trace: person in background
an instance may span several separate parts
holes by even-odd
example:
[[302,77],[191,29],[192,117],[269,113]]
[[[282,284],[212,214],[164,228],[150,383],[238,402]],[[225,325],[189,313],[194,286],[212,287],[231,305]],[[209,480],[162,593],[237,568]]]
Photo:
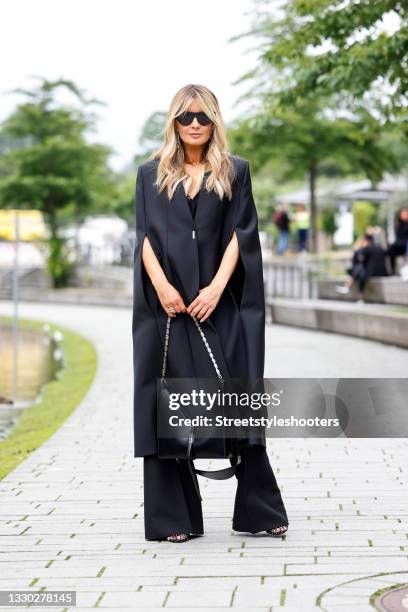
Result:
[[304,204],[297,204],[294,219],[297,231],[298,241],[298,248],[299,252],[303,251],[303,250],[307,251],[307,246],[308,232],[310,224],[309,214]]
[[387,241],[385,232],[382,227],[377,225],[367,226],[364,234],[370,234],[373,238],[374,244],[381,246],[387,251]]
[[404,255],[408,258],[408,207],[402,207],[397,214],[395,224],[395,241],[388,246],[387,253],[389,258],[392,276],[396,274],[396,257],[399,255]]
[[277,251],[277,255],[284,255],[288,247],[289,236],[289,232],[291,219],[289,213],[289,207],[287,203],[283,203],[279,208],[275,215],[274,220],[275,224],[279,230],[279,237]]
[[357,300],[360,304],[364,302],[364,292],[368,279],[375,276],[388,276],[388,271],[386,265],[386,250],[375,242],[372,234],[367,233],[360,238],[355,246],[357,247],[353,253],[352,266],[346,269],[351,278],[347,280],[345,284],[336,286],[337,293],[342,294],[348,294],[356,281],[358,286],[357,296]]

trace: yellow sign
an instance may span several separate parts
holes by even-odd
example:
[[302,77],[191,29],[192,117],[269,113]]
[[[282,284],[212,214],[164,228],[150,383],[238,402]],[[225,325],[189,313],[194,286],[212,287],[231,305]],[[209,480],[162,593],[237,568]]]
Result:
[[44,238],[46,235],[46,227],[44,221],[43,214],[37,210],[32,210],[4,209],[0,211],[0,239],[7,240],[15,240],[15,228],[16,222],[15,215],[18,214],[19,236],[19,240],[24,241],[29,241]]

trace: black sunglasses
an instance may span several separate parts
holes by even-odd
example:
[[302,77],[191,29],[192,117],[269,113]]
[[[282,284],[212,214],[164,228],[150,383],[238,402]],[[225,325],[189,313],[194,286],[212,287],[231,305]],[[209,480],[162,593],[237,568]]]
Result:
[[177,116],[176,115],[176,119],[184,126],[190,125],[193,121],[195,116],[200,124],[201,125],[207,125],[212,122],[210,118],[202,111],[198,112],[194,112],[186,111],[185,112]]

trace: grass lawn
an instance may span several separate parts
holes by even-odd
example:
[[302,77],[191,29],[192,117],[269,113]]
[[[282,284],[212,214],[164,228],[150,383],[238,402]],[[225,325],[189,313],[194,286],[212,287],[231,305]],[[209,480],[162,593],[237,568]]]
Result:
[[[35,450],[55,432],[79,404],[88,391],[93,381],[97,367],[97,354],[92,343],[88,340],[70,330],[50,322],[20,319],[20,327],[32,329],[42,329],[43,324],[48,324],[53,332],[58,329],[63,335],[63,339],[60,345],[64,353],[64,359],[66,367],[58,371],[58,378],[43,385],[40,401],[33,404],[19,415],[17,422],[7,438],[0,442],[0,480],[10,472],[33,451]],[[1,316],[0,323],[11,323],[11,317]]]
[[405,307],[401,306],[401,307],[393,309],[393,312],[395,312],[403,314],[408,314],[408,307]]

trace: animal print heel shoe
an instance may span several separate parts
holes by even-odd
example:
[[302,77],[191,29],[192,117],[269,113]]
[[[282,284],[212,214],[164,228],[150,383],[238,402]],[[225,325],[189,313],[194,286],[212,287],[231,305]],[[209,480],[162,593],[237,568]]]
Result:
[[283,525],[283,526],[273,528],[266,530],[266,533],[275,537],[280,537],[285,534],[288,530],[288,526],[287,525]]

